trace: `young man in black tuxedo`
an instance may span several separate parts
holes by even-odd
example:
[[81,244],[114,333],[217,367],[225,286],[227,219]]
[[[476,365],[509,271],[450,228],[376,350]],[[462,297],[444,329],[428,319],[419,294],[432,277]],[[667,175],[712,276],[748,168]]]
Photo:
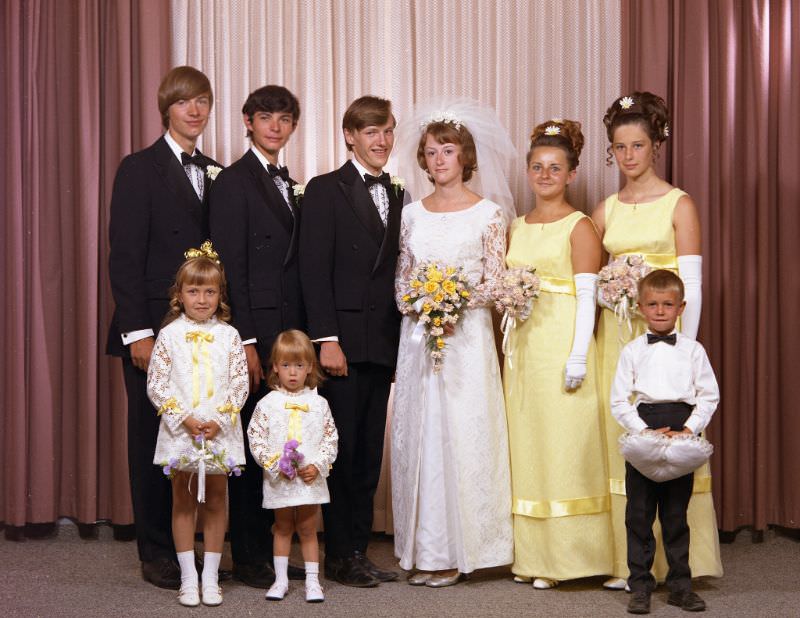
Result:
[[[221,173],[210,196],[210,223],[211,237],[225,267],[233,319],[232,323],[238,330],[245,346],[250,377],[250,395],[240,415],[245,433],[256,404],[268,391],[265,379],[271,348],[278,334],[287,329],[305,329],[305,324],[299,277],[297,255],[300,214],[295,203],[292,180],[286,167],[279,167],[279,154],[296,128],[300,115],[299,101],[289,90],[281,86],[269,85],[258,89],[249,95],[242,109],[244,123],[252,146],[242,157]],[[229,479],[230,537],[235,577],[250,586],[268,588],[274,580],[271,526],[273,522],[272,512],[262,508],[262,470],[246,448],[246,468],[241,477]],[[302,577],[302,571],[298,569],[291,574]]]
[[393,147],[395,121],[389,101],[367,95],[351,103],[343,118],[344,138],[354,157],[339,169],[310,180],[303,196],[300,242],[300,274],[310,337],[320,344],[320,363],[329,376],[320,392],[328,399],[339,433],[339,453],[328,481],[332,503],[323,506],[325,529],[325,572],[327,577],[349,586],[372,587],[397,578],[397,573],[379,569],[365,556],[372,525],[373,500],[381,466],[387,403],[397,355],[400,318],[394,299],[394,282],[399,240],[400,218],[404,195],[400,185],[393,185],[388,174],[382,172]]
[[196,149],[196,143],[206,126],[213,103],[213,94],[208,78],[195,68],[183,66],[174,68],[163,79],[158,90],[158,106],[166,132],[152,146],[123,158],[116,175],[111,199],[110,240],[110,280],[116,306],[109,333],[106,353],[122,357],[128,402],[128,456],[133,508],[139,555],[144,579],[159,587],[179,589],[180,578],[171,531],[171,487],[159,467],[153,461],[160,418],[146,395],[147,370],[156,335],[168,308],[170,286],[188,248],[200,246],[207,236],[207,198],[213,179],[221,167]]

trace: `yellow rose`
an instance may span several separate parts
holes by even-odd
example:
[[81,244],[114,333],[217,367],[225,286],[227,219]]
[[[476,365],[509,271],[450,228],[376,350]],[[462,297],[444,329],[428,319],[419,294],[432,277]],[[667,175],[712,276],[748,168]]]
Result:
[[449,276],[453,275],[456,271],[456,269],[454,267],[450,266],[448,266],[445,271],[447,276]]
[[469,292],[468,290],[464,290],[460,292],[462,297],[467,298],[469,297]]
[[424,289],[427,294],[431,294],[435,292],[439,287],[438,283],[434,281],[430,280],[426,281],[424,285]]
[[447,294],[453,294],[456,290],[456,284],[453,280],[447,280],[442,283],[442,287]]
[[410,282],[410,287],[414,289],[419,289],[422,285],[422,284],[419,280],[415,279]]
[[438,327],[439,326],[441,325],[441,317],[435,317],[433,320],[433,325]]
[[429,281],[438,282],[442,281],[443,277],[442,272],[432,266],[427,270],[427,278]]
[[444,299],[444,295],[441,293],[437,293],[434,297],[434,301],[437,303],[441,303]]
[[445,342],[443,338],[440,337],[436,339],[436,345],[437,349],[442,350],[445,346]]
[[427,314],[431,312],[433,306],[428,303],[424,303],[422,307],[422,309],[423,313]]
[[411,298],[410,295],[406,294],[402,297],[403,302],[409,302],[410,298]]

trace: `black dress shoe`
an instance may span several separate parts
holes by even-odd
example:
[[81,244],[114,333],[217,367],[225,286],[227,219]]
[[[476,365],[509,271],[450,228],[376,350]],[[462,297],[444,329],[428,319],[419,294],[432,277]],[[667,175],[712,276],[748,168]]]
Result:
[[380,581],[369,573],[353,558],[325,558],[325,578],[347,586],[363,588],[374,587],[378,586]]
[[668,604],[680,607],[684,611],[698,612],[705,611],[706,607],[705,603],[700,596],[691,591],[676,591],[670,593],[667,600]]
[[234,564],[233,569],[233,578],[244,583],[245,585],[256,588],[265,589],[269,588],[275,582],[275,574],[271,565],[265,563],[254,565],[240,565]]
[[149,582],[158,587],[167,589],[176,590],[180,589],[180,569],[177,563],[172,559],[165,557],[160,557],[148,562],[142,562],[142,575],[144,580]]
[[306,569],[289,564],[288,567],[287,572],[289,580],[305,580],[305,570]]
[[367,554],[357,551],[353,553],[355,561],[368,573],[378,580],[383,583],[397,580],[400,575],[396,572],[387,570],[383,570],[377,567],[366,555]]
[[627,606],[627,612],[633,614],[650,614],[650,593],[645,591],[633,591]]

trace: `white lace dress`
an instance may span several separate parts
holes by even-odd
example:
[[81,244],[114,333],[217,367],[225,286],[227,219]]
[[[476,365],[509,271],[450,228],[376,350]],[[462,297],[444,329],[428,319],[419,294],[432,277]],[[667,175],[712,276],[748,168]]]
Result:
[[492,324],[491,308],[483,283],[496,277],[504,267],[506,231],[499,205],[484,199],[468,209],[451,213],[432,213],[418,201],[403,208],[397,280],[399,292],[416,263],[434,260],[445,266],[461,266],[473,289],[472,306],[463,313],[453,335],[448,336],[442,371],[434,373],[425,343],[411,340],[416,318],[403,317],[394,394],[391,445],[393,510],[395,534],[395,552],[403,569],[438,570],[456,568],[462,573],[513,562],[513,543],[508,443],[502,386]]
[[[148,371],[147,390],[150,401],[162,413],[154,459],[154,464],[163,465],[171,459],[187,455],[191,456],[194,451],[191,434],[182,423],[190,415],[202,421],[215,420],[221,429],[210,446],[224,450],[223,460],[230,458],[235,465],[243,465],[245,461],[243,430],[237,414],[248,396],[248,378],[246,358],[240,337],[236,329],[214,317],[203,322],[195,322],[184,314],[160,330],[155,344]],[[196,472],[197,464],[190,462],[177,468]],[[209,466],[207,473],[225,473],[221,469]]]
[[[316,389],[306,388],[297,393],[276,390],[269,393],[258,402],[248,427],[248,437],[251,451],[254,458],[264,470],[263,491],[263,508],[271,509],[310,504],[321,504],[330,502],[326,479],[337,455],[338,433],[327,400],[318,394]],[[278,465],[285,443],[291,438],[301,443],[297,449],[304,457],[300,467],[311,464],[318,468],[319,474],[309,485],[298,476],[291,480],[280,473]]]

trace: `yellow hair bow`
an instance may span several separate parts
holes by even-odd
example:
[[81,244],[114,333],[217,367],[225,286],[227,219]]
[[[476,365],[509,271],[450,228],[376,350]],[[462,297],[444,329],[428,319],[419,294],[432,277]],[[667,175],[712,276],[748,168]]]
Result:
[[206,257],[218,264],[220,264],[219,255],[213,248],[211,240],[205,240],[199,249],[193,248],[188,249],[184,254],[186,259],[189,259],[201,257]]

